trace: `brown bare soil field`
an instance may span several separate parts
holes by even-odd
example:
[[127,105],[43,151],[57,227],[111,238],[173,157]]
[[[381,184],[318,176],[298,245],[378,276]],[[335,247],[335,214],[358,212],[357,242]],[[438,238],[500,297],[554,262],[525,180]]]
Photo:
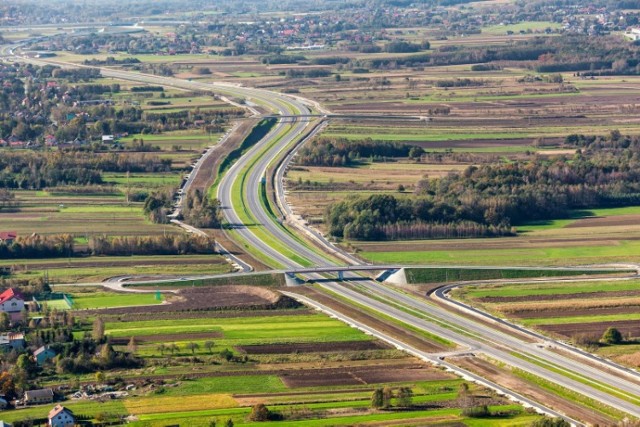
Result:
[[320,303],[340,312],[381,332],[398,338],[410,345],[415,347],[423,351],[436,353],[446,350],[441,344],[429,341],[425,338],[419,336],[406,330],[382,321],[375,317],[353,309],[353,307],[332,298],[310,287],[301,287],[296,289],[296,293],[304,295]]
[[[236,399],[249,399],[262,398],[275,397],[304,396],[321,394],[323,392],[313,391],[296,391],[288,392],[266,393],[242,394],[235,394],[232,396]],[[331,392],[337,394],[343,394],[356,393],[364,390],[361,388],[355,388],[351,389],[340,389]]]
[[499,369],[494,365],[484,360],[474,357],[472,358],[466,357],[464,358],[451,358],[449,361],[459,366],[482,376],[505,387],[515,390],[524,395],[566,414],[571,417],[585,421],[593,425],[614,425],[615,421],[601,414],[587,408],[561,398],[543,389],[524,380],[505,370]]
[[604,298],[627,297],[640,297],[640,290],[636,291],[618,291],[606,292],[608,291],[565,294],[541,295],[528,295],[508,297],[486,297],[478,298],[477,300],[484,303],[507,303],[518,302],[541,301],[551,301],[577,299],[597,299]]
[[256,259],[229,238],[223,229],[206,229],[207,233],[213,236],[215,240],[219,243],[228,251],[235,256],[248,263],[253,267],[255,271],[260,271],[269,270],[269,267]]
[[[406,242],[379,242],[374,243],[358,242],[357,246],[361,249],[368,252],[402,252],[440,250],[479,250],[502,249],[520,249],[555,248],[596,245],[601,246],[616,246],[620,245],[620,240],[604,236],[586,236],[582,238],[572,238],[560,239],[546,238],[506,237],[495,239],[441,240]],[[626,240],[638,240],[640,237],[627,235],[620,238]]]
[[580,219],[566,226],[566,228],[597,227],[606,227],[619,226],[640,225],[640,215],[620,215],[622,216],[599,217],[595,217]]
[[[99,268],[110,267],[138,266],[147,264],[152,265],[157,263],[153,261],[142,261],[138,259],[112,261],[105,257],[101,259],[106,262],[97,261],[95,262],[74,262],[75,258],[71,258],[69,263],[41,262],[37,260],[31,261],[27,264],[30,269],[43,269],[70,268],[75,267],[82,268],[101,267]],[[225,264],[225,261],[212,255],[210,259],[191,259],[187,257],[183,259],[173,259],[161,260],[163,265],[183,265],[206,264]],[[24,262],[19,265],[24,265]],[[138,277],[137,279],[142,279]]]
[[455,420],[455,416],[442,416],[438,417],[410,418],[412,419],[401,422],[397,421],[387,421],[369,422],[365,425],[369,427],[379,427],[398,426],[400,425],[405,426],[420,426],[443,427],[462,427],[466,426],[465,424]]
[[[569,306],[563,309],[533,310],[515,310],[509,312],[509,316],[524,319],[547,318],[560,318],[570,316],[598,316],[622,314],[630,314],[637,313],[640,309],[640,305],[639,305],[621,307],[619,306],[607,308],[589,308],[573,309]],[[640,325],[638,329],[640,332]]]
[[[573,300],[545,301],[533,302],[518,302],[496,306],[497,309],[505,313],[510,313],[526,316],[540,312],[550,314],[546,317],[567,317],[561,314],[566,310],[572,313],[585,312],[587,316],[593,311],[615,309],[635,308],[640,307],[640,298],[615,298],[605,297],[601,299],[588,299],[584,300],[580,298]],[[561,316],[553,316],[552,314],[560,313]],[[536,315],[533,317],[540,317]]]
[[332,352],[378,350],[391,348],[379,341],[348,341],[345,342],[309,343],[275,344],[263,345],[248,345],[235,347],[240,351],[250,354],[279,354],[302,353]]
[[215,152],[207,158],[197,172],[193,180],[192,189],[198,189],[205,192],[213,183],[216,177],[215,172],[218,165],[232,150],[239,146],[248,135],[256,124],[258,123],[258,119],[248,119],[241,121],[238,129],[229,136],[224,144],[216,147]]
[[556,325],[539,325],[538,328],[543,330],[549,332],[566,337],[570,337],[581,334],[597,336],[601,336],[607,328],[612,327],[617,329],[625,336],[630,335],[636,337],[640,336],[640,321],[636,320],[631,320],[627,321],[615,321],[603,322],[581,323],[564,324]]
[[444,141],[412,141],[411,144],[427,148],[467,148],[490,147],[526,146],[533,144],[533,138],[523,138],[521,139],[477,139],[457,140],[453,139]]
[[90,310],[84,311],[99,314],[122,314],[145,313],[159,313],[181,311],[216,310],[256,310],[284,308],[288,307],[292,308],[298,306],[296,302],[278,293],[264,288],[249,286],[235,285],[237,286],[211,286],[193,287],[179,290],[174,297],[170,297],[170,303],[157,305]]
[[337,369],[332,371],[326,370],[312,370],[304,372],[297,372],[288,374],[281,377],[287,387],[295,388],[329,386],[338,386],[361,385],[394,382],[425,381],[429,381],[449,379],[450,376],[439,371],[427,368],[424,365],[417,365],[393,368],[389,366],[383,367],[364,367],[352,369]]

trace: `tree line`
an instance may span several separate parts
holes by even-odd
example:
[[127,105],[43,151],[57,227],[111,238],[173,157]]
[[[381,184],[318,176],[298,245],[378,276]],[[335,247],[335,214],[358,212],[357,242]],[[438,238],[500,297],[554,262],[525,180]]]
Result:
[[211,254],[215,253],[215,242],[212,238],[201,236],[182,234],[171,234],[160,236],[126,236],[108,237],[107,235],[90,237],[88,245],[92,255],[101,256],[101,255],[112,256],[149,255],[173,255],[196,254]]
[[190,191],[186,194],[183,202],[182,217],[187,223],[196,227],[211,228],[219,228],[221,223],[222,218],[219,200],[215,198],[211,199],[206,192],[195,189]]
[[368,197],[355,197],[330,205],[325,212],[325,219],[331,235],[341,238],[357,240],[381,240],[404,239],[481,237],[512,235],[513,231],[509,225],[494,225],[475,220],[467,212],[457,209],[455,205],[442,201],[436,201],[428,197],[407,198],[390,195],[372,195]]
[[0,259],[20,259],[47,258],[66,257],[74,255],[74,240],[72,235],[65,234],[54,236],[45,236],[39,235],[19,236],[11,243],[4,241],[0,243]]
[[384,141],[374,141],[370,138],[356,141],[351,141],[345,138],[321,137],[312,141],[300,149],[296,157],[296,163],[300,165],[309,166],[350,166],[360,163],[362,158],[371,161],[381,160],[385,158],[407,157],[418,158],[425,152],[421,147],[396,142]]
[[104,183],[100,172],[167,172],[171,170],[172,159],[162,159],[157,156],[144,153],[128,154],[111,153],[99,154],[77,150],[59,150],[50,152],[36,152],[32,151],[6,152],[0,158],[0,188],[40,189],[65,185],[98,185]]
[[[91,255],[100,256],[160,255],[205,254],[215,253],[215,241],[208,237],[183,234],[172,234],[160,236],[90,236],[88,244],[88,249]],[[0,242],[0,259],[28,259],[53,258],[81,256],[86,254],[86,250],[76,248],[73,236],[68,234],[46,236],[40,235],[19,236],[12,243]]]
[[572,158],[561,156],[552,159],[536,158],[532,160],[471,166],[461,173],[452,173],[445,177],[421,180],[416,187],[416,197],[409,199],[403,196],[379,195],[351,198],[327,207],[325,219],[331,234],[337,237],[367,240],[451,237],[473,237],[511,235],[515,231],[512,226],[536,220],[543,220],[570,217],[572,210],[640,205],[640,138],[621,135],[615,131],[605,137],[589,137],[574,135],[567,137],[567,142],[579,148]]

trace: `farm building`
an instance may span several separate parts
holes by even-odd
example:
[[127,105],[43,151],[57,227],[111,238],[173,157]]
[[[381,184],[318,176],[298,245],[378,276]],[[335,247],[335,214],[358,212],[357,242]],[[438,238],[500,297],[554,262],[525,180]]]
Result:
[[61,405],[57,405],[48,413],[48,425],[52,427],[66,427],[75,425],[75,418],[73,412],[69,409]]
[[52,403],[54,399],[54,392],[50,389],[39,389],[37,390],[32,390],[24,392],[24,402],[26,405],[41,404],[48,403]]
[[17,232],[11,231],[2,231],[4,232],[0,232],[0,242],[2,242],[6,244],[11,244],[17,237]]
[[23,349],[25,345],[25,339],[23,333],[6,333],[0,335],[0,351],[4,351],[19,350]]
[[36,362],[38,366],[42,366],[45,362],[55,357],[57,353],[48,346],[43,346],[34,351],[33,355]]
[[16,289],[10,288],[0,294],[0,311],[8,313],[12,322],[21,320],[21,313],[24,308],[24,299],[20,293]]

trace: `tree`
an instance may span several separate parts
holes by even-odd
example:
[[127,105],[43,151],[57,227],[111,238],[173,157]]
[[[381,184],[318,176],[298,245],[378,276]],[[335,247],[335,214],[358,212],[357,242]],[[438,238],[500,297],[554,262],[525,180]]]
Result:
[[95,319],[93,323],[92,334],[93,339],[97,341],[102,341],[104,337],[104,333],[105,329],[104,320],[99,317]]
[[234,427],[234,424],[232,419],[227,419],[225,423],[224,422],[224,427]]
[[130,340],[127,347],[127,351],[132,354],[136,352],[137,348],[137,344],[135,339],[136,338],[132,336],[130,339]]
[[482,418],[490,416],[491,414],[487,405],[482,405],[478,406],[473,406],[463,409],[462,414],[463,416],[473,418]]
[[264,404],[260,403],[253,406],[250,414],[249,415],[249,420],[252,421],[262,422],[263,421],[268,421],[270,416],[270,411]]
[[211,419],[209,422],[208,427],[216,427],[216,421],[215,419]]
[[226,349],[220,352],[220,356],[229,362],[230,361],[233,359],[233,352],[228,349]]
[[553,418],[545,417],[535,421],[530,424],[530,427],[570,427],[571,425],[570,423],[561,418]]
[[95,377],[96,382],[102,384],[100,383],[104,383],[106,379],[106,375],[103,372],[99,371],[100,372],[96,372]]
[[609,327],[604,333],[602,337],[602,341],[607,344],[611,345],[620,344],[623,342],[623,338],[622,334],[618,329],[611,327]]
[[31,377],[36,372],[36,367],[34,363],[29,356],[25,355],[26,354],[21,354],[18,358],[15,365],[16,369],[20,371],[26,375],[26,377]]
[[212,351],[213,346],[214,348],[214,342],[212,341],[206,341],[204,344],[204,346],[210,354]]
[[114,361],[116,357],[116,354],[111,344],[108,343],[103,345],[101,350],[100,353],[99,358],[101,362],[105,367],[109,367]]
[[173,343],[167,346],[168,349],[171,353],[173,356],[174,352],[179,352],[179,348],[177,344]]
[[460,407],[464,409],[473,406],[473,398],[470,392],[469,385],[465,382],[460,384],[458,391],[458,403]]
[[12,375],[7,371],[5,371],[0,374],[0,391],[6,398],[11,399],[15,398],[16,396],[15,384]]
[[164,355],[164,353],[167,349],[167,345],[166,347],[164,343],[160,343],[156,348],[161,354],[162,355]]
[[412,403],[413,393],[411,387],[402,387],[398,390],[397,397],[397,405],[403,407],[408,408],[412,406],[413,402]]
[[10,327],[10,319],[8,313],[4,312],[0,312],[0,331],[7,331]]
[[386,386],[382,391],[383,403],[383,408],[389,408],[391,405],[391,401],[393,397],[393,391],[390,387]]
[[377,409],[382,408],[384,405],[383,389],[378,388],[376,389],[375,389],[372,395],[371,402],[371,407]]
[[186,348],[190,350],[191,350],[192,354],[195,354],[195,351],[200,348],[199,344],[198,344],[194,342],[190,342],[186,344]]

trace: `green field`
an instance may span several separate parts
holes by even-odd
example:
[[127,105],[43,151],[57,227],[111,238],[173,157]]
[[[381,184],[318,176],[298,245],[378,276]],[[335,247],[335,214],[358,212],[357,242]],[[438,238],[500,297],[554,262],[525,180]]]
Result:
[[222,345],[232,345],[270,343],[313,342],[320,342],[366,340],[372,339],[359,331],[350,327],[339,321],[319,314],[317,315],[282,316],[194,319],[185,319],[107,323],[105,333],[113,337],[150,336],[165,334],[172,334],[210,332],[222,332],[225,341],[215,340]]
[[558,23],[545,21],[540,21],[536,22],[532,21],[530,22],[524,22],[516,24],[506,25],[499,25],[488,27],[482,28],[482,34],[506,34],[507,31],[513,31],[514,33],[518,33],[521,31],[526,31],[530,30],[535,32],[536,30],[539,31],[549,28],[553,30],[562,28],[562,25]]
[[162,295],[160,300],[156,299],[156,294],[152,293],[116,293],[98,292],[93,294],[72,294],[73,300],[73,309],[77,310],[116,307],[161,304],[164,299]]
[[371,262],[382,264],[458,264],[462,263],[470,265],[521,265],[525,266],[546,265],[575,265],[594,264],[612,262],[635,262],[639,259],[636,254],[640,253],[640,242],[623,240],[618,244],[614,244],[552,248],[508,249],[468,250],[400,251],[368,252],[364,250],[358,254]]
[[[570,270],[555,270],[551,269],[529,270],[518,270],[517,268],[505,269],[442,268],[415,268],[406,270],[407,281],[412,284],[423,283],[451,282],[496,279],[513,279],[543,277],[571,276],[605,274],[617,273],[617,271],[609,270],[584,270],[580,271]],[[629,269],[629,273],[634,272]]]
[[612,281],[603,281],[568,283],[518,284],[492,285],[486,286],[472,286],[464,288],[464,293],[470,297],[474,298],[493,297],[519,297],[528,295],[537,296],[587,293],[596,292],[630,291],[639,289],[640,281],[636,280]]
[[[365,415],[358,415],[336,416],[328,418],[320,417],[316,419],[307,419],[296,421],[278,421],[278,425],[290,427],[303,427],[308,426],[317,427],[330,425],[335,426],[367,425],[371,423],[378,423],[405,420],[401,425],[438,425],[443,420],[457,425],[478,426],[490,425],[498,427],[508,427],[526,426],[540,417],[522,413],[515,405],[499,407],[492,407],[491,410],[516,410],[519,414],[508,417],[499,418],[488,418],[477,420],[461,417],[459,409],[438,409],[406,412],[398,411],[381,411],[377,413]],[[163,417],[149,415],[140,417],[140,422],[131,424],[138,427],[147,426],[163,426],[166,419],[176,424],[181,423],[195,427],[208,426],[208,420],[214,419],[221,423],[230,417],[236,425],[256,427],[265,424],[257,422],[247,422],[248,410],[234,410],[224,410],[200,411],[193,413],[200,420],[191,418],[189,413],[163,414]],[[311,410],[322,410],[323,408],[318,405],[304,405]],[[274,407],[273,410],[286,410],[286,407]]]
[[[0,260],[0,266],[15,266],[15,271],[12,277],[20,279],[31,279],[40,278],[47,272],[50,282],[54,285],[73,283],[84,283],[99,282],[111,277],[120,276],[144,275],[152,277],[160,275],[171,276],[198,275],[212,275],[230,272],[231,267],[220,255],[161,255],[159,256],[114,256],[86,257],[31,260],[27,259],[9,260]],[[185,282],[178,282],[184,286]]]

